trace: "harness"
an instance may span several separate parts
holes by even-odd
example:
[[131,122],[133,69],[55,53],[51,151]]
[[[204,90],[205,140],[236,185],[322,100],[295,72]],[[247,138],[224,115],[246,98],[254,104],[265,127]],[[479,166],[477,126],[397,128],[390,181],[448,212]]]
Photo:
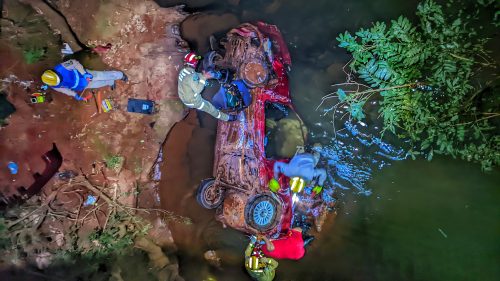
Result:
[[65,68],[62,64],[59,64],[54,67],[54,70],[58,75],[61,79],[60,84],[52,88],[68,88],[77,91],[81,91],[85,89],[89,82],[75,69],[69,70]]

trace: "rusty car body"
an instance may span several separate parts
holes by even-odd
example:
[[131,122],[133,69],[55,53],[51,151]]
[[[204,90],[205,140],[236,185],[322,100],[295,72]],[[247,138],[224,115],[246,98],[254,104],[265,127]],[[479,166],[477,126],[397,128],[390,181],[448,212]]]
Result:
[[282,188],[276,193],[269,192],[268,183],[273,176],[273,166],[276,161],[290,161],[286,158],[266,157],[266,107],[273,105],[293,110],[290,97],[287,70],[291,64],[286,44],[276,26],[260,22],[254,24],[244,24],[231,30],[227,35],[224,58],[215,63],[222,68],[232,69],[236,74],[236,79],[243,79],[250,86],[253,99],[251,105],[239,114],[239,120],[232,122],[219,121],[217,129],[213,178],[203,180],[198,189],[197,196],[198,202],[204,207],[216,210],[216,218],[225,225],[247,233],[258,234],[276,237],[290,228],[292,219],[292,200],[288,185],[283,178],[279,179]]

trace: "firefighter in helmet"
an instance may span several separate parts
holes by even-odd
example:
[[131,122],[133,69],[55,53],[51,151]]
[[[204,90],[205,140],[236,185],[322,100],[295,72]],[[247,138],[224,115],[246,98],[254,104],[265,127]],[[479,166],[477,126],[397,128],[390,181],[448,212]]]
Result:
[[193,52],[189,52],[184,58],[185,66],[179,73],[178,80],[178,92],[180,100],[188,107],[203,111],[222,121],[234,121],[237,119],[237,115],[233,114],[228,114],[218,109],[210,102],[202,97],[201,93],[204,89],[208,79],[219,78],[220,73],[213,71],[203,71],[200,73],[195,70],[202,57],[197,55]]
[[261,250],[257,237],[252,236],[248,245],[245,251],[245,267],[248,273],[252,278],[253,280],[260,281],[272,281],[275,276],[275,271],[278,266],[278,262],[271,258],[264,256]]

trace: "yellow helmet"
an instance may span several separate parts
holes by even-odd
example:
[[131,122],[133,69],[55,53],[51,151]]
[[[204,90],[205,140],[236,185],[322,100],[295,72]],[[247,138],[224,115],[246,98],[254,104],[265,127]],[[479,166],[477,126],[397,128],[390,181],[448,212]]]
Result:
[[299,177],[292,177],[290,181],[290,189],[295,193],[299,193],[304,189],[305,185],[305,180]]
[[59,85],[60,81],[60,77],[57,74],[57,73],[52,70],[47,70],[42,74],[41,78],[43,82],[44,83],[50,86],[55,86]]

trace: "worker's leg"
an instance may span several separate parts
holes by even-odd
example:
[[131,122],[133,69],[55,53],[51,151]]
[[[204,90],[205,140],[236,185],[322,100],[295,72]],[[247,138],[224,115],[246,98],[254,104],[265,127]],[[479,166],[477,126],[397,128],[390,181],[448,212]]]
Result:
[[111,80],[119,80],[123,78],[124,77],[124,73],[120,71],[102,71],[86,70],[93,76],[92,80],[96,81]]
[[115,80],[119,80],[123,78],[124,76],[123,72],[119,71],[100,71],[86,70],[93,76],[91,81],[88,86],[88,88],[98,88],[107,86],[111,86],[114,84]]
[[205,112],[220,120],[224,121],[228,121],[229,119],[229,115],[221,111],[216,108],[209,102],[205,100],[202,100],[200,105],[195,107],[193,107],[197,109]]
[[103,80],[97,81],[94,80],[90,81],[87,87],[87,88],[91,89],[95,89],[108,86],[112,86],[114,84],[114,80]]

